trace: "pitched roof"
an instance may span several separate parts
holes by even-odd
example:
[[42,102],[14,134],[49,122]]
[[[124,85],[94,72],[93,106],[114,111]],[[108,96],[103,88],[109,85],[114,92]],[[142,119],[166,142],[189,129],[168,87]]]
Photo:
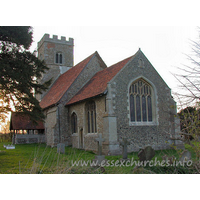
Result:
[[37,122],[37,124],[35,124],[31,121],[29,116],[21,112],[13,112],[11,116],[10,126],[10,130],[39,130],[44,129],[44,125],[42,121]]
[[52,86],[48,92],[44,97],[40,103],[41,108],[46,108],[56,104],[62,97],[72,84],[73,83],[84,68],[89,62],[96,53],[95,51],[95,53],[91,55],[81,62],[67,71],[58,78]]
[[107,87],[107,83],[124,67],[133,56],[130,57],[125,59],[101,71],[97,72],[87,84],[65,105],[68,105],[73,104],[86,99],[97,96],[104,93]]

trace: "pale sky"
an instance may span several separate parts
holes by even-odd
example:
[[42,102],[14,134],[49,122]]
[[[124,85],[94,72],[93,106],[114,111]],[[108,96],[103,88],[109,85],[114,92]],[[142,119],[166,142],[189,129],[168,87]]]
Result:
[[[191,49],[190,40],[196,41],[198,37],[197,27],[200,19],[199,4],[198,0],[183,1],[179,0],[174,1],[170,0],[166,1],[154,0],[142,0],[138,1],[126,0],[121,1],[113,0],[103,0],[96,2],[92,0],[75,0],[71,1],[67,0],[58,0],[54,2],[35,0],[30,6],[26,4],[24,0],[17,1],[6,1],[2,2],[4,8],[9,7],[9,11],[6,9],[1,9],[1,15],[6,17],[1,21],[2,25],[31,25],[34,29],[34,41],[31,50],[37,49],[37,43],[42,37],[46,33],[58,35],[58,39],[62,36],[74,38],[74,64],[78,63],[97,50],[105,63],[109,66],[134,54],[140,48],[171,89],[175,91],[176,86],[175,79],[169,72],[175,72],[175,67],[181,67],[182,64],[187,64],[187,57],[183,54],[191,54]],[[21,4],[24,6],[22,10]]]
[[177,90],[177,83],[171,73],[176,73],[176,67],[182,67],[183,64],[190,64],[185,54],[191,54],[191,40],[197,41],[199,34],[196,26],[33,26],[34,30],[34,41],[31,48],[32,51],[37,49],[37,43],[42,37],[46,33],[50,34],[50,37],[57,34],[59,39],[64,35],[68,41],[68,37],[74,38],[74,64],[78,63],[96,51],[98,52],[108,67],[136,53],[139,48],[140,48],[154,67],[163,78],[173,92]]

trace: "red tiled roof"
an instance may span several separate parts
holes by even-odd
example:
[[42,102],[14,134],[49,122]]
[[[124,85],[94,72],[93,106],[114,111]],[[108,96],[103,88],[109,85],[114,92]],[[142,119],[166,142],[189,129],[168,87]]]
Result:
[[13,112],[11,116],[10,126],[10,130],[39,130],[44,129],[44,125],[42,121],[37,122],[37,125],[35,124],[31,121],[29,116],[23,113],[19,112]]
[[44,97],[40,103],[41,108],[46,108],[55,104],[59,101],[75,80],[84,68],[95,54],[96,52],[95,53],[91,55],[87,58],[75,66],[70,69],[59,77],[52,86],[48,92]]
[[69,105],[83,100],[86,99],[97,96],[104,93],[107,87],[107,83],[124,67],[133,56],[130,57],[101,71],[97,72],[89,82],[65,105]]

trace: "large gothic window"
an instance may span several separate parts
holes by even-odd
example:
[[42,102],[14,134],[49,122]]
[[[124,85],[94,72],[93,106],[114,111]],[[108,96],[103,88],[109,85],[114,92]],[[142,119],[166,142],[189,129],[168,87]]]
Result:
[[151,122],[153,121],[152,102],[153,90],[150,84],[145,81],[146,80],[140,79],[139,79],[131,85],[129,89],[130,105],[130,121],[133,122]]
[[97,132],[96,123],[96,109],[95,102],[93,101],[88,101],[90,102],[86,103],[86,111],[87,127],[88,133],[95,133]]
[[77,133],[77,117],[76,113],[73,113],[71,116],[71,123],[72,133]]

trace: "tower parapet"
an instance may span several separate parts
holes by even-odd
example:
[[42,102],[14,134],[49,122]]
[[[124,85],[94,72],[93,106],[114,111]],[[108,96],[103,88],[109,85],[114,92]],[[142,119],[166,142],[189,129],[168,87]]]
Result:
[[44,42],[50,42],[60,44],[65,44],[70,46],[74,46],[74,40],[73,38],[69,38],[69,39],[67,42],[66,37],[62,36],[61,35],[61,40],[60,38],[59,40],[57,35],[53,35],[53,39],[52,37],[51,39],[49,34],[44,34],[44,35],[40,41],[38,43],[38,49],[41,47]]

